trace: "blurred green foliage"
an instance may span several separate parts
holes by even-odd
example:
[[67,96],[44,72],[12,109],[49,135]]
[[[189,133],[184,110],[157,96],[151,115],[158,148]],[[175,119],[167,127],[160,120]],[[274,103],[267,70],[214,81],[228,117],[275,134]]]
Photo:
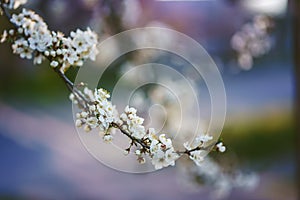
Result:
[[282,113],[264,115],[257,118],[253,115],[253,119],[246,120],[242,122],[237,121],[236,123],[226,126],[223,131],[222,136],[230,152],[234,152],[238,158],[243,163],[251,162],[254,163],[260,163],[259,165],[263,168],[268,166],[275,162],[280,162],[286,158],[290,158],[294,156],[295,148],[294,142],[296,137],[294,127],[293,115],[288,112],[283,113]]

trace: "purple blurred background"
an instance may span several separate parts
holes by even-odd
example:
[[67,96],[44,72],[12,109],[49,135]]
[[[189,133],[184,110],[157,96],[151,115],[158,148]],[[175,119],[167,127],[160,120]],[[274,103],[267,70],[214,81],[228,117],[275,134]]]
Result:
[[[260,183],[254,191],[235,190],[225,199],[274,200],[297,200],[295,138],[293,118],[294,79],[292,19],[287,0],[240,0],[182,1],[170,1],[128,0],[124,2],[115,0],[45,0],[43,1],[29,1],[27,7],[32,9],[45,18],[51,29],[64,31],[66,33],[77,28],[91,27],[98,31],[101,41],[109,36],[131,28],[162,24],[188,35],[203,45],[213,58],[221,71],[224,80],[228,104],[227,117],[223,135],[232,156],[236,157],[241,169],[256,171],[260,177]],[[199,186],[197,190],[182,185],[180,173],[174,168],[165,169],[154,173],[137,175],[123,173],[107,168],[92,157],[81,144],[73,123],[71,104],[68,100],[68,93],[62,82],[53,74],[46,63],[40,66],[33,66],[31,61],[25,61],[12,54],[8,44],[1,44],[0,52],[0,199],[149,199],[210,199],[211,187]],[[230,44],[231,36],[257,14],[269,15],[275,25],[270,34],[273,44],[272,49],[265,55],[254,60],[251,70],[243,70],[236,62],[236,56]],[[6,21],[0,18],[1,30],[8,26]],[[116,72],[112,72],[109,76],[114,77]]]

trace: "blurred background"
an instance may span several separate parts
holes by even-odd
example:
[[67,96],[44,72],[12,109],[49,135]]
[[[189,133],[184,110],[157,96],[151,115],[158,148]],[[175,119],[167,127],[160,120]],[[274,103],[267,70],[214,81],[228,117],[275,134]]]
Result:
[[[110,0],[54,0],[30,1],[24,6],[33,9],[44,18],[51,30],[60,30],[67,34],[74,29],[90,27],[98,33],[100,41],[120,32],[137,27],[151,26],[172,28],[189,36],[203,45],[216,63],[223,77],[227,96],[227,115],[222,137],[229,149],[220,162],[227,163],[227,167],[257,173],[260,179],[254,190],[235,189],[223,199],[276,200],[298,200],[297,179],[297,162],[294,111],[295,82],[293,45],[295,40],[291,2],[284,0],[216,0],[198,1]],[[0,199],[158,199],[211,199],[212,188],[208,185],[202,186],[196,176],[192,187],[184,183],[185,176],[178,169],[169,168],[153,173],[141,175],[128,174],[115,171],[102,165],[87,152],[81,143],[73,123],[72,108],[68,98],[68,91],[63,83],[46,62],[38,66],[34,66],[31,61],[23,60],[12,54],[10,44],[0,44]],[[163,55],[147,51],[126,55],[116,61],[105,72],[105,76],[100,85],[110,90],[120,76],[128,67],[151,61],[160,61],[168,65],[172,62]],[[4,19],[0,18],[1,31],[11,26]],[[189,71],[183,66],[176,66],[184,73],[193,78],[193,72]],[[77,69],[73,69],[66,74],[74,80]],[[146,87],[145,98],[152,99],[151,93]],[[101,65],[101,63],[88,63],[88,65]],[[113,53],[113,49],[105,53]]]

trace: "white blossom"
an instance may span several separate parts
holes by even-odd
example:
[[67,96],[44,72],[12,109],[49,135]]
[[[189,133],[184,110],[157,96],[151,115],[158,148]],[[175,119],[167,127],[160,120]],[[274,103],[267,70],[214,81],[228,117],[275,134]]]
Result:
[[[35,13],[31,10],[23,9],[21,13],[17,14],[13,14],[9,21],[15,25],[18,34],[18,38],[22,38],[27,41],[26,47],[25,51],[30,50],[30,53],[37,52],[41,53],[49,59],[50,63],[55,60],[55,65],[60,66],[60,70],[63,74],[72,66],[82,66],[87,59],[95,60],[96,56],[98,52],[97,48],[98,40],[97,34],[89,28],[85,31],[78,29],[70,33],[70,37],[66,37],[60,32],[55,32],[49,30],[47,25],[40,16]],[[44,58],[38,53],[39,57],[37,58],[34,57],[34,63],[39,65]],[[15,31],[12,28],[11,31],[10,36],[17,36]],[[5,36],[4,34],[0,41],[2,42],[6,41],[7,31]],[[33,57],[28,54],[27,53],[25,57],[29,59]],[[24,59],[24,52],[21,57]]]
[[17,30],[18,33],[21,34],[22,34],[24,30],[22,29],[24,28],[19,27]]
[[158,138],[155,132],[155,129],[153,128],[149,128],[147,132],[147,138],[151,139],[149,140],[152,141],[156,141],[154,140],[158,141]]
[[62,48],[63,56],[64,54],[63,61],[68,63],[65,64],[73,65],[75,64],[75,63],[79,58],[77,54],[76,49],[74,49],[71,45],[71,39],[69,38],[64,38],[62,41],[62,42],[65,47],[63,50]]
[[86,124],[90,126],[92,128],[96,128],[98,124],[96,123],[98,123],[98,119],[96,117],[92,116],[93,117],[88,117],[86,120]]
[[52,44],[52,37],[49,31],[48,33],[32,34],[32,36],[28,39],[30,46],[30,47],[32,50],[36,50],[40,52],[44,52],[47,48],[48,47]]
[[198,150],[196,151],[192,151],[190,154],[189,158],[194,161],[195,164],[199,166],[203,162],[204,158],[204,153],[206,152],[202,150]]
[[156,170],[160,169],[164,167],[167,167],[168,166],[168,162],[166,161],[165,154],[162,150],[158,149],[160,150],[158,150],[153,154],[152,159],[152,163],[154,166]]
[[56,56],[56,51],[52,50],[51,49],[50,54],[53,58],[54,57]]
[[13,36],[15,32],[15,30],[13,29],[11,29],[8,31],[9,35]]
[[58,66],[59,63],[56,61],[52,61],[50,64],[50,66],[54,67],[54,68]]
[[136,115],[136,109],[128,106],[126,106],[124,111],[125,112],[120,115],[120,119],[127,125],[126,127],[126,131],[127,131],[135,138],[140,139],[144,137],[146,135],[145,128],[143,125],[144,119]]
[[76,128],[77,127],[81,127],[83,123],[82,120],[78,119],[75,121]]
[[175,164],[175,159],[176,161],[179,157],[177,153],[175,151],[174,153],[174,148],[169,148],[165,153],[165,157],[166,161],[168,164],[169,165],[174,166]]
[[113,137],[109,134],[107,134],[103,136],[103,138],[104,142],[108,143],[112,141],[113,139]]
[[199,147],[204,147],[208,146],[208,144],[213,138],[213,137],[209,135],[200,134],[191,142],[186,142],[182,145],[186,148],[185,149],[189,150]]
[[198,143],[203,144],[208,142],[212,140],[214,138],[212,136],[208,135],[199,135],[199,136],[195,138],[195,141]]
[[226,151],[226,147],[224,146],[222,142],[219,142],[216,146],[216,147],[219,152],[223,152],[222,153]]
[[17,40],[12,44],[13,53],[20,55],[21,58],[31,59],[32,57],[33,50],[31,49],[30,48],[28,42],[22,38],[21,38]]
[[152,164],[154,165],[155,169],[160,169],[164,167],[173,166],[175,165],[175,161],[179,158],[179,155],[175,152],[171,139],[167,138],[165,134],[161,134],[158,138],[158,141],[156,138],[153,134],[152,132],[155,129],[151,129],[151,132],[148,137],[149,139],[151,138],[150,150],[150,154],[152,158]]
[[71,32],[71,34],[70,34],[73,39],[72,40],[72,44],[77,53],[81,53],[87,51],[89,47],[89,44],[87,43],[85,34],[82,30],[78,29],[77,28],[76,32]]
[[[83,95],[89,100],[91,104],[87,106],[87,112],[85,111],[78,113],[77,117],[77,121],[80,120],[80,124],[79,122],[76,123],[81,125],[80,126],[84,124],[90,128],[84,128],[89,132],[91,128],[92,129],[98,128],[101,132],[105,132],[109,129],[112,122],[114,121],[115,117],[115,108],[108,99],[110,97],[109,93],[105,90],[101,88],[102,89],[95,89],[94,92],[86,87],[85,87],[83,92],[82,95]],[[78,100],[74,94],[70,94],[70,98],[73,102],[77,100],[76,104],[78,104]]]
[[135,152],[136,155],[140,156],[141,154],[141,152],[138,148]]
[[[13,51],[14,53],[19,54],[21,58],[25,58],[30,59],[33,57],[32,55],[34,51],[43,52],[52,44],[52,37],[48,28],[46,24],[41,17],[37,15],[32,11],[27,10],[23,9],[21,13],[12,15],[11,22],[18,26],[17,33],[22,35],[24,32],[25,37],[21,37],[12,45]],[[34,64],[40,64],[44,58],[40,53],[36,53],[36,55],[34,58]],[[11,31],[10,35],[14,35],[16,33]],[[17,41],[22,41],[23,44],[21,44]]]

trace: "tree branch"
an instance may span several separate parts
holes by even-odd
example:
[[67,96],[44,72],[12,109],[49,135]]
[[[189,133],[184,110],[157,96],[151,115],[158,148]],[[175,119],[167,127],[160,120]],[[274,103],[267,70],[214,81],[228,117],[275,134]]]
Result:
[[[88,106],[90,105],[94,105],[94,102],[92,102],[85,97],[82,93],[74,84],[60,69],[60,67],[57,67],[53,68],[54,72],[62,79],[66,86],[69,91],[74,94],[76,99],[77,99],[79,104],[83,109],[88,110]],[[150,146],[146,139],[138,139],[134,137],[129,133],[126,131],[122,129],[123,128],[114,122],[109,125],[120,130],[122,134],[126,135],[130,140],[131,138],[132,144],[138,145],[139,144],[146,152],[150,153]],[[180,151],[174,152],[180,155],[181,155],[185,154],[190,155],[192,151],[203,150],[207,150],[213,146],[213,144],[206,147],[199,147],[199,146],[195,148],[190,150]],[[3,1],[0,0],[0,8],[2,9],[5,16],[10,23],[11,24],[16,28],[18,28],[18,26],[10,21],[12,15],[8,12],[6,7],[4,6]],[[50,56],[46,56],[44,55],[51,63],[52,59]],[[130,149],[132,145],[128,148]]]

